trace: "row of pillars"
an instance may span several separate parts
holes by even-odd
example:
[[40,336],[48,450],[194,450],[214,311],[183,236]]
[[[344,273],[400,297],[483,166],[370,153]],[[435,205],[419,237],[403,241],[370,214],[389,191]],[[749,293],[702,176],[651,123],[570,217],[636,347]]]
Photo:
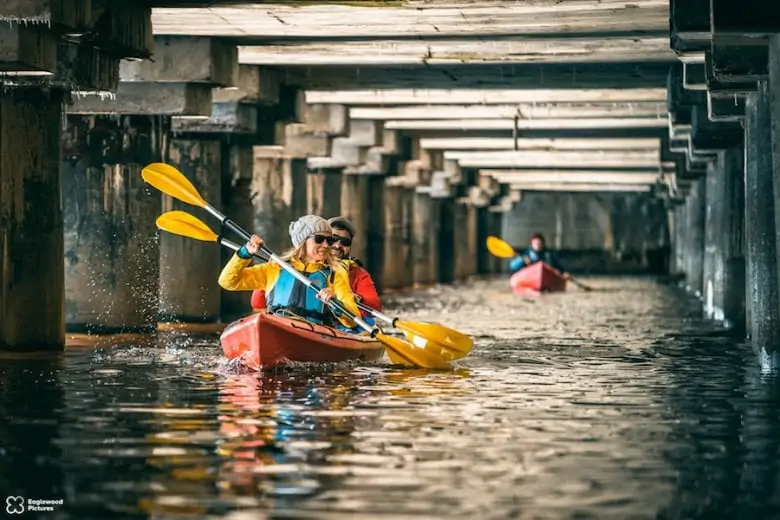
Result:
[[744,125],[744,146],[736,146],[720,151],[709,161],[705,177],[694,181],[685,202],[670,209],[674,239],[673,270],[684,273],[689,289],[702,298],[706,315],[739,333],[744,332],[750,339],[763,370],[773,371],[778,368],[780,340],[780,303],[778,283],[778,236],[776,230],[780,228],[780,207],[776,202],[776,194],[780,188],[775,179],[780,179],[780,161],[773,156],[773,147],[777,148],[780,138],[772,123],[772,104],[769,82],[763,81],[747,97]]
[[457,281],[475,274],[499,272],[502,264],[477,246],[490,234],[500,233],[501,213],[497,208],[476,205],[466,199],[438,195],[428,187],[411,185],[407,179],[374,174],[344,174],[340,169],[308,171],[305,159],[286,158],[275,148],[234,143],[225,135],[172,135],[168,116],[62,116],[62,97],[55,91],[21,89],[0,97],[0,198],[2,274],[0,347],[25,350],[62,349],[66,326],[69,331],[122,332],[155,330],[159,321],[218,322],[251,312],[248,292],[223,292],[215,281],[231,252],[215,244],[200,242],[158,231],[154,221],[161,212],[176,209],[188,210],[218,230],[218,223],[198,208],[181,204],[145,185],[139,173],[145,165],[159,160],[174,165],[191,180],[206,199],[245,227],[263,236],[274,251],[289,248],[288,223],[304,213],[347,216],[358,229],[353,252],[363,260],[380,290]]

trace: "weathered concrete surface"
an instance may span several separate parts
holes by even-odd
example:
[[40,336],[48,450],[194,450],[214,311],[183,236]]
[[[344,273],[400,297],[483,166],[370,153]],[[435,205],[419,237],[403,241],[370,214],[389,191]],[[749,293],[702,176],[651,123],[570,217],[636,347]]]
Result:
[[[252,145],[238,144],[229,146],[227,167],[222,178],[223,212],[240,225],[249,231],[253,233],[253,221],[255,217],[251,187],[254,171],[254,154]],[[232,320],[251,313],[250,301],[251,293],[243,291],[221,291],[221,315],[223,322]],[[222,246],[221,261],[223,266],[235,252]],[[230,232],[230,239],[236,243],[241,244],[242,240],[234,234]]]
[[746,157],[745,191],[746,207],[745,220],[746,240],[747,286],[750,314],[749,330],[754,351],[762,368],[766,370],[775,370],[777,366],[777,347],[780,343],[780,302],[778,284],[778,271],[774,184],[772,172],[772,117],[768,82],[759,82],[757,92],[750,93],[747,98],[745,127]]
[[[439,208],[438,218],[440,222],[438,235],[436,235],[439,263],[438,268],[438,283],[453,283],[456,279],[456,248],[459,247],[459,231],[455,226],[456,213],[454,197],[448,196],[442,196],[434,190],[431,190],[431,196],[437,198],[437,204]],[[438,217],[434,214],[433,219]]]
[[323,168],[307,174],[307,213],[315,214],[328,218],[339,215],[341,210],[342,168],[327,169],[329,168]]
[[298,119],[308,127],[312,133],[323,133],[332,136],[347,136],[350,132],[350,126],[349,111],[347,107],[343,105],[333,104],[309,104],[305,103],[305,95],[302,90],[299,94],[299,100],[296,104]]
[[229,43],[215,38],[187,37],[164,37],[156,36],[155,40],[154,61],[146,60],[122,61],[120,65],[120,76],[123,82],[154,82],[199,83],[222,87],[231,87],[239,83],[239,74],[237,48]]
[[456,280],[465,280],[476,273],[478,228],[477,227],[477,213],[476,208],[468,199],[455,201],[455,218],[454,225],[456,237],[455,246],[455,266],[454,268]]
[[[160,236],[160,321],[207,322],[219,322],[221,309],[221,290],[216,283],[222,268],[220,247],[214,243],[203,242],[161,231]],[[221,207],[222,195],[222,143],[218,140],[202,140],[172,139],[169,146],[169,163],[177,168],[193,183],[204,198],[217,208]],[[203,210],[163,196],[162,211],[177,209],[188,211],[209,224],[212,229],[218,229],[212,217]]]
[[698,296],[702,296],[703,286],[704,232],[706,185],[703,178],[692,182],[691,192],[686,202],[688,206],[686,212],[688,220],[687,225],[687,239],[689,243],[690,252],[688,256],[688,264],[686,270],[688,276],[686,280],[689,290]]
[[[520,138],[516,140],[518,150],[562,151],[591,150],[595,148],[599,150],[649,150],[660,151],[660,143],[658,138],[637,138],[633,139],[621,138],[595,140],[591,139],[563,138]],[[473,151],[482,150],[513,150],[515,143],[515,139],[482,137],[470,138],[459,137],[443,138],[431,137],[419,139],[420,147],[427,150],[469,150]]]
[[43,28],[18,25],[11,25],[7,23],[0,23],[0,71],[8,71],[36,75],[42,75],[55,74],[57,67],[57,39],[54,34]]
[[[341,214],[349,220],[356,230],[351,249],[352,255],[364,262],[367,256],[368,244],[367,240],[368,232],[368,214],[372,209],[368,206],[370,181],[370,176],[359,174],[344,174],[342,178],[341,199]],[[330,215],[325,218],[333,217],[337,215]]]
[[638,117],[665,117],[667,112],[665,104],[661,102],[639,102],[635,103],[596,103],[584,104],[562,103],[536,103],[484,105],[411,105],[391,107],[352,107],[348,115],[354,120],[425,120],[448,119],[510,119],[517,117],[522,120],[533,119],[615,118]]
[[[488,235],[501,236],[505,211],[502,206],[491,206],[488,208],[487,227],[486,231]],[[479,241],[478,244],[482,257],[488,256],[488,273],[500,273],[504,271],[505,260],[494,256],[488,252],[484,241]]]
[[385,128],[393,130],[484,130],[511,130],[515,128],[520,131],[531,130],[550,130],[566,128],[595,130],[599,129],[644,128],[665,128],[668,124],[666,119],[651,117],[635,117],[631,118],[614,119],[606,118],[530,119],[515,121],[511,119],[449,119],[429,120],[425,119],[415,120],[389,120],[385,122]]
[[277,144],[284,146],[284,150],[287,155],[297,158],[322,157],[328,157],[332,151],[332,137],[326,133],[313,131],[308,125],[301,123],[293,123],[284,125],[284,130],[277,140]]
[[0,274],[2,281],[0,292],[0,348],[16,350],[60,350],[64,348],[64,271],[59,259],[63,258],[63,223],[59,166],[62,105],[61,92],[21,89],[4,91],[0,96],[0,139],[4,152],[0,154],[0,219],[3,224],[0,228]]
[[126,116],[119,118],[69,116],[62,138],[62,172],[65,239],[65,316],[67,331],[74,332],[111,333],[122,332],[152,332],[157,328],[159,279],[159,242],[155,219],[160,213],[161,199],[158,193],[146,186],[139,172],[148,163],[163,160],[163,149],[167,122],[160,117]]
[[398,177],[389,177],[385,180],[384,197],[384,211],[385,233],[384,256],[382,284],[384,290],[401,288],[406,287],[413,282],[412,233],[413,213],[413,198],[414,188],[407,183],[405,179]]
[[233,102],[231,103],[211,103],[211,113],[208,119],[197,117],[174,117],[172,123],[172,132],[207,133],[219,133],[253,135],[257,133],[258,107],[252,104]]
[[209,118],[212,112],[212,89],[209,85],[189,83],[166,83],[120,82],[115,96],[108,96],[100,93],[94,94],[80,94],[73,97],[72,104],[66,107],[67,113],[75,115],[106,114],[141,115],[170,115]]
[[440,223],[438,217],[440,210],[438,199],[431,198],[429,188],[425,186],[417,186],[413,195],[412,244],[412,260],[413,280],[415,285],[424,286],[437,283],[439,279],[439,261],[438,238]]
[[31,24],[35,24],[45,27],[51,25],[60,26],[65,29],[85,29],[92,23],[92,9],[91,0],[6,0],[0,8],[0,17],[9,20],[24,20]]
[[306,192],[307,175],[304,161],[291,159],[274,154],[273,150],[263,147],[255,147],[252,180],[250,187],[251,197],[254,212],[253,231],[263,237],[271,251],[285,251],[292,247],[288,231],[289,223],[303,214],[303,202]]
[[249,65],[239,65],[235,86],[230,87],[213,89],[213,103],[244,103],[264,105],[276,105],[279,101],[279,84],[278,79],[274,71]]

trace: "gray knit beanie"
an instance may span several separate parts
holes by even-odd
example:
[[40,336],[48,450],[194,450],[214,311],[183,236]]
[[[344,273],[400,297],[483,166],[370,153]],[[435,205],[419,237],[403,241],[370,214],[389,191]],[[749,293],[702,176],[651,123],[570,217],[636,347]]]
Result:
[[293,246],[297,247],[305,241],[309,237],[317,233],[323,233],[332,234],[332,229],[329,223],[323,218],[317,215],[309,214],[301,217],[297,220],[290,223],[289,232]]

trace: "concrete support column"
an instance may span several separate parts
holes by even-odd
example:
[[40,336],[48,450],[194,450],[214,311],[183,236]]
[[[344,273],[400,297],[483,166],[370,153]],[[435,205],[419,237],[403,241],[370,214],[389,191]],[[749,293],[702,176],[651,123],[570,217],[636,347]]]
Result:
[[759,81],[757,91],[749,93],[746,104],[745,133],[746,152],[745,183],[745,224],[746,236],[747,286],[751,319],[749,326],[753,348],[763,370],[775,370],[778,363],[778,353],[777,348],[780,343],[780,302],[778,298],[777,247],[775,212],[775,200],[773,179],[772,136],[769,87],[766,81]]
[[685,274],[685,249],[687,241],[685,235],[685,225],[687,221],[685,210],[686,206],[683,204],[678,204],[669,209],[669,213],[670,227],[673,239],[672,244],[673,249],[672,254],[672,264],[670,267],[670,274]]
[[[342,178],[341,199],[341,214],[347,218],[355,228],[356,236],[352,246],[351,252],[353,256],[365,262],[367,258],[368,243],[366,239],[368,226],[368,214],[370,210],[368,203],[370,176],[363,174],[344,174]],[[328,215],[331,217],[336,215]]]
[[722,302],[720,302],[725,318],[724,324],[736,331],[745,331],[746,285],[746,275],[744,249],[744,234],[745,198],[743,149],[734,147],[720,153],[719,161],[723,169],[724,190],[725,194],[721,215],[723,232],[721,238],[724,270],[723,279]]
[[493,234],[493,223],[494,215],[487,206],[476,208],[476,237],[475,246],[476,250],[475,255],[475,274],[486,275],[493,273],[493,258],[486,247],[486,242],[487,236]]
[[454,277],[456,281],[465,280],[476,273],[477,245],[477,221],[476,208],[467,200],[456,200],[454,205],[455,217],[454,227],[453,231],[454,235],[453,240],[455,258]]
[[456,220],[457,216],[455,199],[451,197],[443,197],[439,199],[439,211],[438,217],[440,221],[440,226],[438,236],[439,268],[439,283],[453,283],[456,278]]
[[415,286],[425,286],[437,283],[439,279],[439,253],[437,245],[440,223],[438,216],[440,210],[438,200],[430,197],[430,188],[426,186],[417,186],[413,198],[412,252],[413,277]]
[[391,289],[398,289],[410,286],[414,282],[413,269],[412,243],[413,201],[413,188],[407,185],[405,177],[390,177],[385,179],[384,198],[385,239],[382,284],[384,290]]
[[262,236],[271,250],[277,252],[284,252],[292,246],[289,235],[289,224],[304,214],[303,210],[303,201],[306,194],[306,176],[305,161],[286,158],[273,155],[266,147],[255,147],[252,178],[250,188],[250,196],[253,208],[253,217],[252,225],[254,232]]
[[707,163],[705,199],[704,248],[702,267],[702,296],[705,314],[709,318],[718,321],[723,321],[723,307],[717,303],[722,303],[724,266],[724,261],[721,244],[722,224],[721,212],[725,195],[724,178],[722,165],[716,160],[712,160]]
[[687,286],[697,296],[702,296],[703,280],[704,242],[705,200],[705,194],[706,190],[705,179],[699,179],[692,182],[691,192],[686,202],[687,206],[686,212],[687,216],[687,232],[689,247],[689,252],[687,256]]
[[73,332],[107,333],[126,332],[152,332],[157,328],[160,254],[155,220],[161,209],[161,194],[145,185],[139,171],[149,163],[162,161],[168,134],[169,118],[154,116],[68,116],[66,129],[62,136],[62,163],[64,218],[65,314],[67,330]]
[[[160,321],[179,321],[197,323],[219,322],[221,309],[221,290],[216,282],[222,269],[220,246],[168,233],[161,233],[160,246]],[[169,148],[169,162],[191,180],[205,199],[217,208],[222,207],[222,144],[220,140],[184,139],[172,139]],[[219,229],[218,222],[204,210],[187,205],[166,196],[163,200],[163,211],[178,209],[190,212],[207,223],[214,229]]]
[[[501,237],[503,230],[506,212],[503,206],[492,206],[489,208],[490,222],[490,226],[488,234],[490,234]],[[505,272],[505,262],[500,258],[494,256],[488,252],[484,241],[479,247],[485,249],[491,260],[491,274],[497,274]]]
[[319,215],[328,218],[339,215],[341,210],[342,168],[318,168],[317,170],[308,174],[307,179],[307,213]]
[[64,325],[64,272],[61,260],[64,252],[60,173],[60,141],[63,95],[58,90],[20,89],[6,88],[0,94],[0,143],[4,152],[0,154],[0,217],[3,223],[0,235],[0,274],[2,281],[0,288],[0,348],[15,350],[62,350],[65,344]]
[[367,200],[368,209],[366,216],[367,227],[365,239],[366,247],[366,255],[364,261],[366,268],[371,275],[379,292],[383,291],[382,273],[383,273],[385,241],[385,213],[382,209],[384,204],[385,176],[372,175],[368,177]]

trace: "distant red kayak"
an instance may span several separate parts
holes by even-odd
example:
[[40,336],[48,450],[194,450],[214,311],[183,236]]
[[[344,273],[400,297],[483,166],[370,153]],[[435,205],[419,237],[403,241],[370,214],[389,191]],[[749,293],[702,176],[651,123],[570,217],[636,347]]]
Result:
[[518,294],[526,294],[530,291],[541,292],[561,292],[566,290],[566,280],[561,273],[549,265],[543,262],[536,262],[528,266],[523,268],[511,276],[509,281],[513,291]]
[[373,361],[380,359],[384,353],[384,344],[368,336],[342,332],[329,327],[316,325],[301,319],[290,318],[261,312],[247,316],[228,325],[221,335],[220,340],[224,355],[229,359],[240,357],[243,365],[257,370],[266,369],[290,362],[341,362],[350,360]]

